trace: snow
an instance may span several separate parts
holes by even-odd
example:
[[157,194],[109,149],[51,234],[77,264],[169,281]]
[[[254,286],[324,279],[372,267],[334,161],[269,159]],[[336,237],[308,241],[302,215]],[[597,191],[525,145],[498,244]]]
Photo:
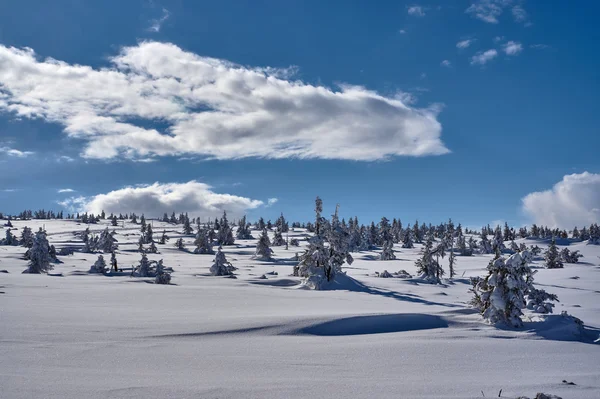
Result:
[[[584,257],[576,264],[565,264],[563,269],[545,269],[540,258],[533,263],[536,287],[559,296],[553,315],[539,315],[525,309],[524,327],[515,329],[490,326],[466,304],[471,298],[469,277],[486,275],[486,266],[494,255],[456,256],[456,277],[433,286],[416,278],[378,278],[376,272],[401,269],[416,276],[415,263],[423,244],[407,249],[395,243],[396,260],[379,261],[380,249],[353,253],[354,262],[335,278],[336,284],[321,292],[303,288],[300,278],[291,276],[295,257],[307,245],[305,230],[290,228],[289,239],[298,238],[301,247],[277,247],[272,261],[253,259],[259,232],[253,231],[254,240],[236,240],[235,245],[222,247],[228,261],[236,267],[236,279],[209,275],[214,256],[192,253],[194,237],[181,235],[181,226],[150,220],[156,233],[165,229],[172,242],[157,245],[160,254],[147,254],[149,261],[163,260],[172,269],[170,285],[154,284],[154,278],[130,277],[131,267],[139,265],[139,226],[128,222],[115,228],[119,247],[116,253],[121,272],[103,275],[87,273],[99,255],[79,252],[61,257],[49,275],[21,274],[27,266],[24,247],[0,246],[0,279],[0,398],[300,398],[309,397],[338,398],[468,398],[495,397],[502,388],[502,397],[535,396],[536,392],[550,393],[566,398],[600,398],[600,344],[593,342],[600,337],[600,246],[566,241],[570,250],[579,250]],[[81,238],[74,236],[88,226],[71,221],[13,221],[18,237],[26,224],[34,231],[45,224],[49,242],[59,250],[64,247],[83,248]],[[519,243],[547,248],[547,240],[515,240]],[[582,333],[562,310],[584,321]],[[98,235],[110,224],[108,220],[89,228]],[[187,249],[178,251],[173,242],[182,236]],[[440,262],[447,271],[447,257]],[[565,380],[577,383],[572,386],[561,383]]]

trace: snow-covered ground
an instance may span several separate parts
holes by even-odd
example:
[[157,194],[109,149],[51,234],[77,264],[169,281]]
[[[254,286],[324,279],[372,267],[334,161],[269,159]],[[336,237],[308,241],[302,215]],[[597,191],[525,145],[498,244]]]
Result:
[[[600,398],[600,345],[594,342],[600,335],[600,246],[573,243],[569,246],[585,255],[579,264],[566,264],[564,269],[547,270],[535,261],[537,286],[560,297],[553,314],[545,322],[527,321],[524,328],[513,330],[488,326],[469,306],[469,276],[482,275],[492,255],[457,257],[458,277],[441,285],[426,284],[416,279],[377,278],[375,272],[405,270],[414,275],[420,244],[411,250],[395,246],[397,260],[381,261],[377,252],[354,253],[355,262],[345,270],[353,279],[328,292],[302,289],[299,278],[291,277],[294,255],[304,247],[274,247],[274,261],[262,262],[251,259],[259,233],[253,230],[254,240],[237,240],[235,245],[223,248],[228,260],[237,268],[236,279],[208,275],[214,256],[191,254],[193,237],[184,237],[189,252],[177,250],[172,244],[181,236],[181,227],[152,221],[156,239],[165,227],[171,241],[158,247],[161,254],[148,254],[151,260],[163,259],[165,266],[173,268],[171,285],[155,285],[152,278],[130,278],[128,270],[141,259],[137,247],[139,227],[130,223],[117,227],[119,267],[126,270],[116,275],[87,274],[98,255],[78,252],[62,258],[49,275],[20,274],[26,267],[23,247],[0,246],[0,285],[0,398],[418,398],[425,397],[472,398],[497,397],[500,389],[506,398],[545,392],[568,398]],[[14,221],[17,237],[25,224],[34,230],[45,224],[49,242],[58,248],[83,245],[80,238],[73,236],[87,227],[75,221]],[[578,338],[560,315],[563,310],[585,321],[585,333]],[[303,239],[307,233],[298,230],[288,236]],[[105,221],[90,228],[99,232],[109,223]],[[546,246],[546,242],[525,240],[528,245]],[[564,379],[577,385],[563,384]]]

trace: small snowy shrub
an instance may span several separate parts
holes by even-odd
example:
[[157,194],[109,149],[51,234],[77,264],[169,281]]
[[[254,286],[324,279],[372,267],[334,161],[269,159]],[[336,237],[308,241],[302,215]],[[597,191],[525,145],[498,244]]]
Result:
[[214,262],[210,269],[211,274],[214,276],[224,276],[233,275],[233,271],[237,269],[229,262],[227,260],[224,253],[223,254],[222,250],[220,246],[215,257]]
[[167,285],[170,284],[171,278],[171,277],[170,273],[166,272],[164,269],[163,261],[162,259],[157,262],[156,269],[155,284],[163,284]]
[[99,273],[101,274],[106,272],[106,270],[107,266],[105,261],[103,255],[99,255],[96,261],[91,267],[89,271],[89,273]]
[[541,313],[543,314],[552,313],[554,304],[548,301],[558,301],[558,297],[554,294],[549,294],[543,290],[530,287],[527,297],[527,309],[531,310],[536,313]]

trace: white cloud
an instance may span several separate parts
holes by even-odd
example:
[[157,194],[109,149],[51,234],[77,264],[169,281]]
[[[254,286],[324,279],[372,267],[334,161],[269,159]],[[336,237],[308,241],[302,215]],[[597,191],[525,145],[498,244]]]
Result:
[[57,158],[57,162],[74,162],[74,158],[67,156],[64,155]]
[[58,189],[57,192],[60,193],[71,193],[76,191],[76,190],[68,188],[64,188],[66,189]]
[[12,189],[8,188],[10,189],[2,189],[2,192],[9,193],[11,193],[21,191],[21,189]]
[[151,23],[150,27],[148,29],[149,31],[154,32],[159,32],[161,28],[163,23],[168,19],[170,15],[169,11],[165,8],[163,8],[162,11],[162,16],[158,19],[154,19],[150,21]]
[[399,31],[400,34],[404,34],[407,32],[403,29],[402,29],[400,30]]
[[456,47],[460,49],[464,49],[469,47],[475,40],[476,39],[467,39],[465,40],[464,40],[457,42]]
[[444,60],[441,62],[441,66],[447,67],[451,67],[451,62],[448,60]]
[[23,158],[34,154],[34,152],[28,151],[22,151],[6,146],[1,146],[0,149],[0,154],[4,154],[8,156]]
[[269,198],[267,202],[267,203],[266,207],[270,207],[274,205],[274,204],[278,202],[278,198]]
[[529,46],[530,48],[542,50],[549,49],[551,48],[551,46],[544,44],[534,44]]
[[516,22],[525,24],[526,26],[530,26],[531,24],[529,21],[527,12],[525,10],[521,5],[516,5],[512,8],[512,12],[513,18]]
[[538,224],[567,229],[572,228],[576,225],[580,227],[592,223],[600,223],[600,174],[585,173],[565,175],[561,181],[554,185],[552,189],[540,192],[536,192],[529,194],[522,199],[523,209],[533,222]]
[[[216,159],[237,159],[251,157],[274,158],[312,158],[362,160],[380,160],[395,156],[418,156],[443,154],[449,152],[441,140],[441,125],[436,118],[440,108],[412,108],[396,98],[390,98],[358,86],[339,85],[338,90],[289,80],[294,69],[252,68],[236,65],[224,60],[198,56],[169,43],[144,42],[135,46],[123,48],[118,56],[112,58],[110,67],[99,69],[49,59],[38,61],[33,50],[0,46],[0,85],[5,95],[0,104],[0,110],[9,111],[19,117],[38,118],[63,125],[65,134],[86,142],[82,157],[104,159],[116,158],[147,159],[157,156],[197,156]],[[164,132],[149,127],[154,120],[169,126]]]
[[476,0],[464,11],[469,14],[473,17],[481,20],[487,23],[491,23],[495,24],[499,22],[498,18],[503,12],[505,8],[510,6],[513,2],[513,0]]
[[522,52],[523,48],[522,44],[518,42],[510,41],[503,45],[503,50],[507,55],[511,56],[515,56]]
[[130,186],[104,194],[100,194],[90,197],[72,197],[58,203],[69,210],[81,212],[85,211],[97,214],[103,210],[108,213],[129,213],[133,212],[151,217],[162,216],[164,212],[186,212],[196,217],[215,217],[220,215],[225,211],[235,217],[242,216],[246,211],[264,205],[263,201],[227,194],[214,193],[209,185],[195,181],[184,183],[155,183],[151,185]]
[[480,52],[475,55],[471,58],[471,64],[474,65],[483,65],[497,57],[498,53],[496,49],[491,49],[484,52]]
[[494,37],[493,41],[495,42],[493,43],[498,43],[504,41],[505,37],[503,36],[496,36],[497,37]]
[[414,5],[409,7],[408,7],[407,11],[409,15],[420,17],[426,16],[425,15],[425,10],[422,6]]

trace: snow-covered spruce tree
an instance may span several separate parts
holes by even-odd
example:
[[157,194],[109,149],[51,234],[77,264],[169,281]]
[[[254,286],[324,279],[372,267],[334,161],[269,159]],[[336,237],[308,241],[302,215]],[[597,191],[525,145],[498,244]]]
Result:
[[207,231],[203,229],[199,229],[197,233],[194,243],[196,247],[194,250],[194,253],[199,254],[214,254],[213,245],[212,240],[209,239],[209,236]]
[[32,247],[29,250],[29,264],[27,269],[22,273],[27,273],[38,274],[47,272],[52,269],[51,260],[49,252],[49,244],[46,236],[46,232],[41,228],[34,234]]
[[559,253],[556,244],[555,238],[553,237],[544,257],[545,261],[546,268],[551,269],[558,268],[562,268],[563,264]]
[[217,253],[213,262],[214,262],[210,269],[211,274],[214,276],[220,276],[233,275],[233,271],[237,269],[227,260],[225,255],[222,251],[223,248],[219,247]]
[[116,216],[113,216],[111,219],[111,225],[114,227],[118,226],[118,221]]
[[184,216],[183,227],[183,234],[187,235],[191,235],[193,233],[193,229],[190,222],[189,218],[186,216],[185,218]]
[[101,234],[99,238],[97,247],[105,253],[114,252],[118,247],[117,241],[114,237],[116,231],[110,232],[107,226]]
[[479,245],[480,250],[482,254],[490,254],[494,252],[492,245],[488,239],[486,234],[481,234],[481,239]]
[[11,233],[11,229],[9,228],[7,228],[5,236],[5,238],[2,242],[2,246],[3,245],[11,246],[18,245],[18,241],[15,236]]
[[143,235],[145,244],[149,244],[154,242],[153,237],[153,229],[151,224],[147,224],[146,230],[144,234]]
[[272,249],[270,247],[271,243],[266,229],[264,229],[257,243],[256,249],[254,257],[255,259],[264,260],[270,260],[273,253]]
[[449,252],[449,274],[450,278],[452,278],[456,275],[455,271],[456,259],[454,252],[454,248],[451,248]]
[[166,272],[163,264],[163,260],[161,259],[157,262],[156,267],[155,280],[155,284],[162,284],[166,285],[170,284],[171,278],[171,277],[170,273]]
[[501,323],[511,326],[518,327],[522,326],[522,309],[526,308],[525,296],[530,287],[532,279],[532,272],[520,252],[512,255],[506,260],[502,257],[492,260],[487,267],[488,275],[484,278],[478,278],[472,279],[474,297],[470,303],[478,309],[484,319],[493,324]]
[[[315,233],[309,240],[307,249],[300,257],[298,266],[295,270],[295,274],[305,278],[304,283],[307,287],[314,289],[320,289],[325,288],[327,284],[335,280],[336,276],[343,273],[341,267],[346,262],[351,265],[353,259],[349,251],[349,235],[342,227],[339,221],[338,212],[338,207],[336,207],[336,211],[332,218],[330,225],[324,230],[324,221],[321,216],[322,208],[322,200],[317,196],[315,210],[316,214]],[[325,238],[327,238],[329,245],[325,247]]]
[[527,301],[526,308],[536,313],[541,313],[543,314],[552,313],[555,305],[548,301],[553,301],[560,302],[555,294],[550,294],[543,290],[537,289],[530,285],[527,295]]
[[497,254],[501,253],[505,248],[502,232],[499,226],[498,225],[495,231],[494,236],[494,237],[492,241],[492,251]]
[[159,244],[165,244],[169,241],[169,237],[166,234],[166,230],[163,230],[162,235],[161,233],[161,238],[159,240]]
[[412,232],[410,229],[405,232],[403,240],[402,248],[408,248],[406,249],[414,248],[414,246],[412,236]]
[[22,231],[21,233],[21,237],[20,242],[22,246],[27,248],[31,248],[33,244],[34,238],[31,228],[27,226],[25,226]]
[[427,236],[420,258],[416,262],[417,271],[420,275],[420,278],[427,280],[438,285],[441,281],[439,277],[445,273],[438,262],[436,253],[440,248],[433,249],[433,237],[431,234]]
[[175,247],[180,250],[183,250],[185,247],[184,242],[182,238],[179,238],[175,243]]
[[595,223],[590,225],[589,229],[589,233],[588,244],[595,245],[600,245],[600,227]]
[[274,235],[272,242],[272,246],[282,246],[286,244],[286,242],[284,238],[283,239],[282,231],[281,231],[279,226],[277,226],[275,230]]
[[580,254],[578,250],[573,251],[571,252],[568,248],[564,248],[564,249],[560,251],[560,256],[563,262],[566,263],[578,263],[580,258],[584,256]]
[[217,241],[220,246],[229,245],[233,245],[235,240],[234,241],[233,233],[228,221],[226,212],[224,211],[223,216],[219,222],[219,227],[217,237]]
[[147,251],[148,253],[152,253],[154,254],[158,253],[158,250],[154,242],[151,242],[151,243]]
[[246,220],[246,216],[243,216],[240,220],[238,224],[238,228],[236,233],[236,237],[239,239],[251,239],[253,238],[250,230],[250,225]]
[[135,269],[134,273],[136,276],[143,277],[151,277],[152,275],[151,263],[148,259],[146,254],[142,252],[141,258],[139,262],[139,264]]
[[510,248],[513,253],[521,251],[518,245],[516,244],[514,240],[511,240],[510,244]]
[[104,258],[103,255],[99,255],[97,259],[94,264],[90,267],[89,273],[98,273],[102,274],[106,272],[106,270],[107,266]]
[[391,236],[388,240],[383,243],[383,246],[382,251],[380,255],[380,259],[383,260],[392,260],[396,259],[393,248],[393,242]]
[[297,238],[294,238],[290,239],[289,245],[292,246],[298,247],[300,244],[299,240]]

